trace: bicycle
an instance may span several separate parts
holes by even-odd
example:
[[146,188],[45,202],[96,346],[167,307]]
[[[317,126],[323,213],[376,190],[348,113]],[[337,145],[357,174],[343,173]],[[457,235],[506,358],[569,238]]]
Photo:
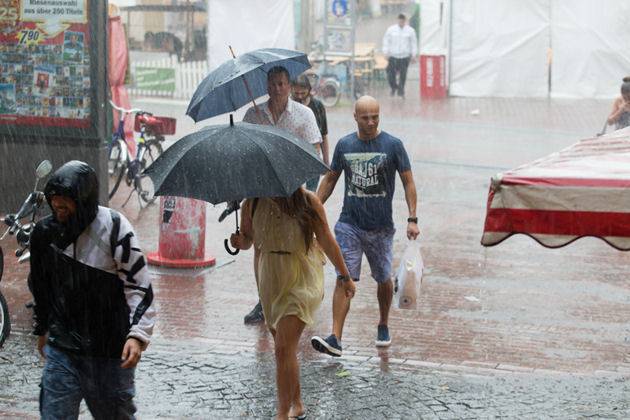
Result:
[[[150,204],[156,199],[152,182],[148,177],[142,173],[163,151],[160,142],[165,140],[163,134],[174,134],[175,128],[175,120],[171,118],[155,117],[150,113],[137,108],[131,109],[126,109],[116,106],[111,100],[110,105],[121,113],[118,129],[114,134],[109,146],[108,159],[109,188],[109,200],[117,192],[124,175],[126,184],[133,187],[128,197],[122,205],[124,207],[135,190],[139,198],[140,206]],[[136,114],[134,127],[134,131],[139,131],[140,135],[138,139],[136,155],[132,160],[130,158],[124,133],[124,119],[127,114]]]
[[[311,93],[327,107],[333,107],[337,105],[341,97],[343,90],[347,91],[348,95],[356,100],[365,94],[363,85],[359,77],[354,77],[354,91],[352,96],[349,91],[350,69],[350,60],[343,60],[337,64],[344,66],[345,79],[341,79],[338,73],[322,73],[321,71],[315,72],[314,71],[305,73],[311,83],[312,88]],[[313,62],[323,63],[323,60],[313,59]]]
[[338,80],[332,76],[321,76],[320,74],[313,72],[308,72],[306,75],[311,83],[311,94],[322,102],[325,107],[332,107],[336,106],[340,99],[341,95],[341,86]]

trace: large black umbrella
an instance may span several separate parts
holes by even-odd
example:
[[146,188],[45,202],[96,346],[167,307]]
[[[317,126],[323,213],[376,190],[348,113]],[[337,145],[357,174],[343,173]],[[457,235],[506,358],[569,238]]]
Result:
[[145,171],[154,183],[156,195],[187,197],[207,201],[214,204],[230,201],[256,197],[289,196],[304,182],[328,170],[313,146],[289,132],[273,126],[257,125],[242,122],[234,124],[230,115],[230,124],[209,126],[186,136],[176,142],[159,156]]
[[273,67],[278,66],[286,67],[291,80],[311,67],[306,54],[295,51],[275,48],[267,48],[251,51],[225,62],[205,77],[193,95],[186,112],[196,122],[221,114],[235,111],[244,105],[267,93],[267,71]]

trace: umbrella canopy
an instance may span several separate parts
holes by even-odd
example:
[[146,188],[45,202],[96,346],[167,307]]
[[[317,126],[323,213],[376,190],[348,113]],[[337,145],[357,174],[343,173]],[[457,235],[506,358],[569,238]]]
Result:
[[486,246],[496,245],[515,233],[527,234],[545,246],[554,248],[563,246],[583,236],[599,237],[617,249],[630,251],[630,127],[604,136],[583,140],[565,149],[492,178],[490,187],[484,231],[481,243]]
[[193,95],[186,112],[196,122],[221,114],[234,111],[253,100],[267,93],[267,71],[276,66],[283,66],[289,72],[290,80],[311,67],[306,54],[291,50],[272,48],[266,48],[252,51],[234,58],[222,64],[203,79]]
[[328,170],[313,146],[293,134],[279,128],[271,126],[249,124],[243,122],[234,124],[231,120],[231,125],[215,125],[206,127],[179,140],[166,150],[144,171],[152,180],[156,190],[155,195],[179,196],[204,200],[214,204],[229,201],[257,197],[289,196],[306,181]]

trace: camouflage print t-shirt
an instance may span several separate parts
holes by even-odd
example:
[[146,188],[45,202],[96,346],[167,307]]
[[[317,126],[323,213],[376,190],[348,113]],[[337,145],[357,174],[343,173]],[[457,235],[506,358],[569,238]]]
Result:
[[345,195],[340,221],[354,225],[367,230],[394,227],[392,216],[392,202],[395,185],[396,172],[402,173],[410,169],[410,162],[401,140],[382,131],[377,137],[371,140],[360,140],[355,132],[340,139],[335,148],[331,165],[332,170],[344,172],[345,182]]

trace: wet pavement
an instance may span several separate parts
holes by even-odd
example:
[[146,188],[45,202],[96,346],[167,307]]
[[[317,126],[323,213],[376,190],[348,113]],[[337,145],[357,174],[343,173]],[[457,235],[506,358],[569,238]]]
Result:
[[[513,237],[492,249],[480,246],[490,176],[555,151],[599,130],[609,110],[610,101],[576,100],[459,98],[419,101],[417,79],[409,81],[407,100],[390,99],[385,90],[373,90],[381,102],[381,128],[403,139],[409,153],[418,191],[418,212],[425,272],[421,303],[418,311],[391,309],[392,347],[380,351],[374,345],[378,317],[375,286],[366,263],[344,330],[344,358],[332,359],[314,352],[309,343],[310,334],[329,334],[334,273],[329,263],[326,267],[326,293],[315,329],[304,334],[299,347],[304,399],[310,418],[424,418],[428,419],[527,418],[630,418],[627,377],[630,373],[630,288],[625,275],[630,265],[630,256],[590,237],[558,250],[545,249],[528,237]],[[206,251],[217,257],[217,267],[200,270],[152,269],[158,317],[154,342],[144,354],[137,373],[139,418],[271,418],[275,409],[273,346],[270,334],[261,325],[243,326],[242,318],[256,302],[251,251],[230,257],[223,248],[223,240],[234,230],[234,218],[216,222],[224,206],[207,206]],[[0,352],[0,418],[37,418],[37,385],[41,366],[33,339],[27,335],[31,316],[22,304],[29,299],[24,279],[28,270],[5,255],[7,266],[0,286],[9,303],[14,333]],[[136,228],[146,253],[158,250],[158,203],[140,211],[134,196],[123,210]],[[178,120],[178,137],[209,123],[228,123],[225,115],[197,125],[184,115],[186,102],[138,98],[132,104]],[[395,222],[394,267],[405,249],[406,204],[399,180],[393,206]],[[331,150],[338,138],[356,128],[347,102],[329,111]],[[330,224],[337,221],[343,194],[341,181],[325,206]],[[126,196],[124,188],[109,205],[119,209]],[[6,239],[2,243],[6,255],[13,245]]]
[[[344,357],[339,359],[315,357],[309,351],[298,354],[301,361],[302,392],[309,419],[489,419],[494,418],[561,419],[627,419],[630,415],[630,404],[627,397],[630,386],[627,378],[620,376],[560,374],[554,373],[490,372],[484,368],[471,368],[464,370],[447,370],[434,366],[402,363],[381,358]],[[138,419],[234,419],[243,418],[266,419],[273,418],[275,406],[274,360],[271,355],[246,346],[191,338],[180,342],[158,338],[144,355],[136,374]],[[38,382],[42,361],[34,354],[35,338],[12,335],[0,357],[3,376],[0,380],[0,419],[37,419]],[[91,418],[83,405],[81,419]]]

